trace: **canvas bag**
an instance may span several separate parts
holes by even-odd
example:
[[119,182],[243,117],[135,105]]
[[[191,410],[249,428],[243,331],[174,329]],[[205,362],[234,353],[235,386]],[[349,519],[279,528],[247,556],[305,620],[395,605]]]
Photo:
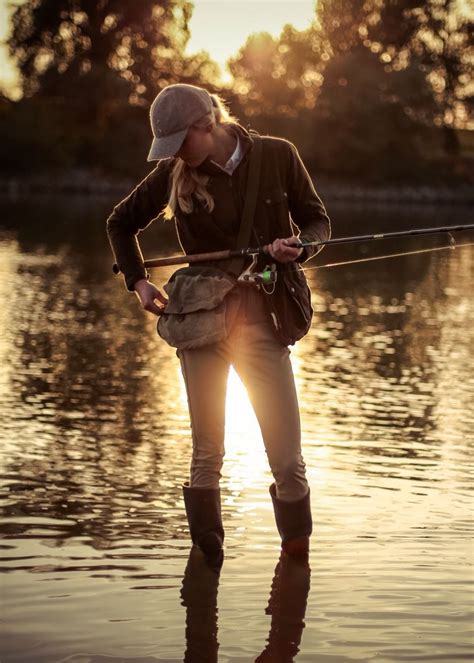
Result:
[[[164,313],[158,319],[157,332],[170,346],[180,350],[198,348],[224,340],[228,335],[235,321],[239,307],[240,295],[237,285],[237,278],[243,267],[245,258],[237,258],[232,261],[227,271],[211,266],[191,265],[176,271],[164,287],[169,300]],[[235,249],[243,248],[248,245],[253,223],[260,178],[262,147],[259,135],[252,134],[253,144],[250,160],[243,214]]]

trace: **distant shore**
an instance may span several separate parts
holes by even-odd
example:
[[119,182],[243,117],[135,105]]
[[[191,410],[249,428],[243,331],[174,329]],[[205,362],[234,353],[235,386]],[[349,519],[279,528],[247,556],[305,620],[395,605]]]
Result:
[[[414,185],[406,184],[397,184],[369,185],[357,183],[340,183],[317,177],[315,181],[317,191],[325,201],[337,202],[395,204],[428,204],[465,205],[474,203],[474,186],[464,183],[457,186],[451,185],[442,186],[421,184]],[[55,194],[92,195],[124,197],[135,187],[139,180],[111,177],[83,171],[75,171],[66,175],[49,174],[32,177],[6,177],[0,178],[0,195],[11,197],[40,194]]]

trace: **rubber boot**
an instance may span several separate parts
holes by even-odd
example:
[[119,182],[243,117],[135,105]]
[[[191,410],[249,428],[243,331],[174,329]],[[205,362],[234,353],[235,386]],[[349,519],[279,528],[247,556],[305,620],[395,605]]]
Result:
[[304,497],[297,501],[293,502],[288,502],[277,498],[276,493],[276,486],[274,482],[269,489],[272,500],[276,524],[282,541],[282,550],[293,557],[304,557],[308,556],[309,550],[309,541],[312,531],[312,521],[310,501],[310,489]]
[[206,555],[214,555],[220,553],[222,550],[224,538],[224,532],[222,524],[220,494],[220,489],[194,488],[185,483],[183,486],[183,493],[186,512],[192,540],[194,544],[198,545]]

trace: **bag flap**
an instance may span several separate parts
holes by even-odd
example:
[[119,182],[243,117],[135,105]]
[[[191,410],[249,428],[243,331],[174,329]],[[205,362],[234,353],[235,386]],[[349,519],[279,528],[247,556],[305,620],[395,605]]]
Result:
[[164,288],[169,300],[165,310],[165,314],[183,314],[195,312],[201,310],[212,310],[221,304],[226,296],[235,286],[236,280],[222,271],[215,269],[184,268],[175,272]]

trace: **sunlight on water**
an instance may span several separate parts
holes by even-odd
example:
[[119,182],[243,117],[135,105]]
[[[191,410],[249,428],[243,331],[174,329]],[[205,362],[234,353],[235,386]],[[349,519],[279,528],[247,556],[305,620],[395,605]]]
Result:
[[[257,421],[239,377],[230,371],[226,411],[226,454],[221,485],[227,549],[222,569],[209,567],[190,545],[180,485],[188,479],[192,447],[185,389],[176,353],[156,337],[156,320],[139,309],[137,300],[112,276],[103,225],[111,201],[36,200],[4,201],[0,242],[0,430],[2,461],[2,663],[82,663],[176,661],[290,661],[343,663],[347,661],[472,661],[472,464],[474,407],[474,248],[469,246],[450,252],[310,272],[315,316],[310,332],[291,353],[300,404],[304,455],[311,488],[314,528],[309,566],[281,557],[268,488],[272,479]],[[366,217],[379,229],[413,224],[412,209],[333,209],[335,233],[363,232]],[[436,210],[438,224],[467,222],[467,209]],[[177,250],[159,227],[144,250]],[[326,261],[364,256],[359,247],[324,251]],[[431,225],[434,210],[416,209],[418,225]],[[155,283],[162,284],[173,270],[154,272]]]

